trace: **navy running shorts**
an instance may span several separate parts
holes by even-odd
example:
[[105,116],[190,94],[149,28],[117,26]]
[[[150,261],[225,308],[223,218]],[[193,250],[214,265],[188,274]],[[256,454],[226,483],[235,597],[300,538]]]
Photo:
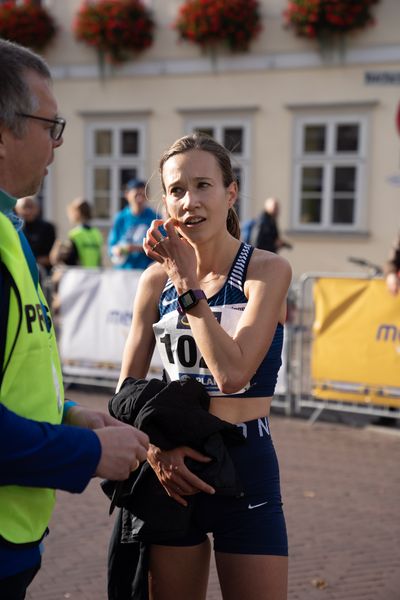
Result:
[[198,545],[205,541],[208,533],[212,533],[215,552],[263,555],[288,555],[287,535],[280,490],[279,467],[269,428],[268,418],[261,418],[238,425],[246,438],[246,444],[228,448],[240,479],[245,493],[240,497],[232,497],[199,493],[194,498],[193,514],[190,527],[184,537],[160,544],[176,547]]

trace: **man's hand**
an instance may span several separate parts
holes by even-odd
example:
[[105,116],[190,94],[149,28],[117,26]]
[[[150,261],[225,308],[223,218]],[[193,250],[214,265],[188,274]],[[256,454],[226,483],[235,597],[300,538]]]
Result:
[[70,407],[64,422],[65,424],[92,429],[98,429],[111,426],[116,427],[121,427],[126,426],[125,424],[108,414],[101,411],[94,410],[78,405]]
[[128,478],[130,473],[138,468],[141,462],[146,461],[149,439],[146,434],[131,426],[123,423],[106,413],[77,405],[71,407],[68,411],[65,424],[92,429],[97,435],[101,444],[101,457],[95,474],[100,477],[115,480],[124,480]]
[[132,426],[120,423],[119,426],[105,426],[95,430],[101,444],[101,457],[95,475],[99,477],[119,481],[127,479],[132,471],[136,470],[142,462],[146,460],[149,443],[149,439],[147,435]]

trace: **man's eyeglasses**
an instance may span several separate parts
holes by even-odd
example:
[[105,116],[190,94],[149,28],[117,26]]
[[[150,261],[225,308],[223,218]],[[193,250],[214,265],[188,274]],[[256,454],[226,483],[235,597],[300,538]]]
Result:
[[52,123],[52,127],[49,129],[51,138],[55,141],[59,141],[63,134],[66,125],[66,121],[64,118],[58,117],[54,119],[50,119],[33,115],[22,113],[16,113],[18,116],[37,120]]

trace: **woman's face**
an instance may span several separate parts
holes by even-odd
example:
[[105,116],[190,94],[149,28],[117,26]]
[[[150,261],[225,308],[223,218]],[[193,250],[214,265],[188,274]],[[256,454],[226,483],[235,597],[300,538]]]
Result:
[[166,191],[163,198],[168,215],[177,221],[177,226],[184,237],[196,241],[222,231],[226,231],[226,219],[229,208],[233,206],[237,196],[237,185],[233,182],[225,189],[223,182],[223,176],[219,165],[213,154],[200,150],[191,150],[184,153],[178,154],[168,159],[164,164],[162,174],[164,186]]

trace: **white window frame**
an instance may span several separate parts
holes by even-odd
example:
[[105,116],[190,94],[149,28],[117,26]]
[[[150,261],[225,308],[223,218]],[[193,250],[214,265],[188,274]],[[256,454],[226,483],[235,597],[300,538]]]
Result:
[[[146,180],[147,132],[147,124],[141,120],[98,119],[86,123],[85,130],[85,155],[86,159],[85,182],[86,197],[92,205],[94,201],[94,170],[98,167],[105,167],[111,170],[111,182],[110,215],[108,219],[94,219],[93,224],[100,226],[110,226],[116,214],[120,209],[120,199],[121,191],[119,185],[119,173],[121,169],[136,168],[138,178]],[[126,129],[134,129],[138,131],[140,136],[139,154],[135,156],[126,156],[121,154],[120,142],[121,138],[120,132]],[[111,129],[113,138],[111,155],[101,156],[96,155],[94,144],[96,130]]]
[[[306,115],[296,115],[294,126],[293,181],[292,229],[296,231],[360,232],[366,230],[366,184],[367,162],[367,141],[369,120],[367,115],[339,111],[328,115],[325,111],[318,114],[314,112],[312,116]],[[333,169],[338,166],[352,166],[356,168],[354,219],[352,224],[334,224],[331,219],[333,195],[332,188]],[[301,223],[301,173],[304,166],[323,167],[323,179],[321,223]],[[336,153],[334,146],[335,138],[334,134],[337,124],[355,123],[359,125],[359,147],[357,152]],[[324,153],[303,153],[305,129],[307,125],[322,125],[327,128],[326,147]]]
[[251,164],[251,136],[252,134],[250,117],[226,117],[204,116],[193,116],[186,120],[185,125],[185,130],[186,134],[191,134],[194,130],[204,128],[213,128],[214,132],[214,139],[223,145],[223,133],[224,129],[232,127],[243,129],[243,149],[242,153],[231,153],[231,162],[233,168],[239,167],[241,171],[240,208],[241,212],[240,217],[241,221],[248,219],[251,213],[251,178],[250,174]]

